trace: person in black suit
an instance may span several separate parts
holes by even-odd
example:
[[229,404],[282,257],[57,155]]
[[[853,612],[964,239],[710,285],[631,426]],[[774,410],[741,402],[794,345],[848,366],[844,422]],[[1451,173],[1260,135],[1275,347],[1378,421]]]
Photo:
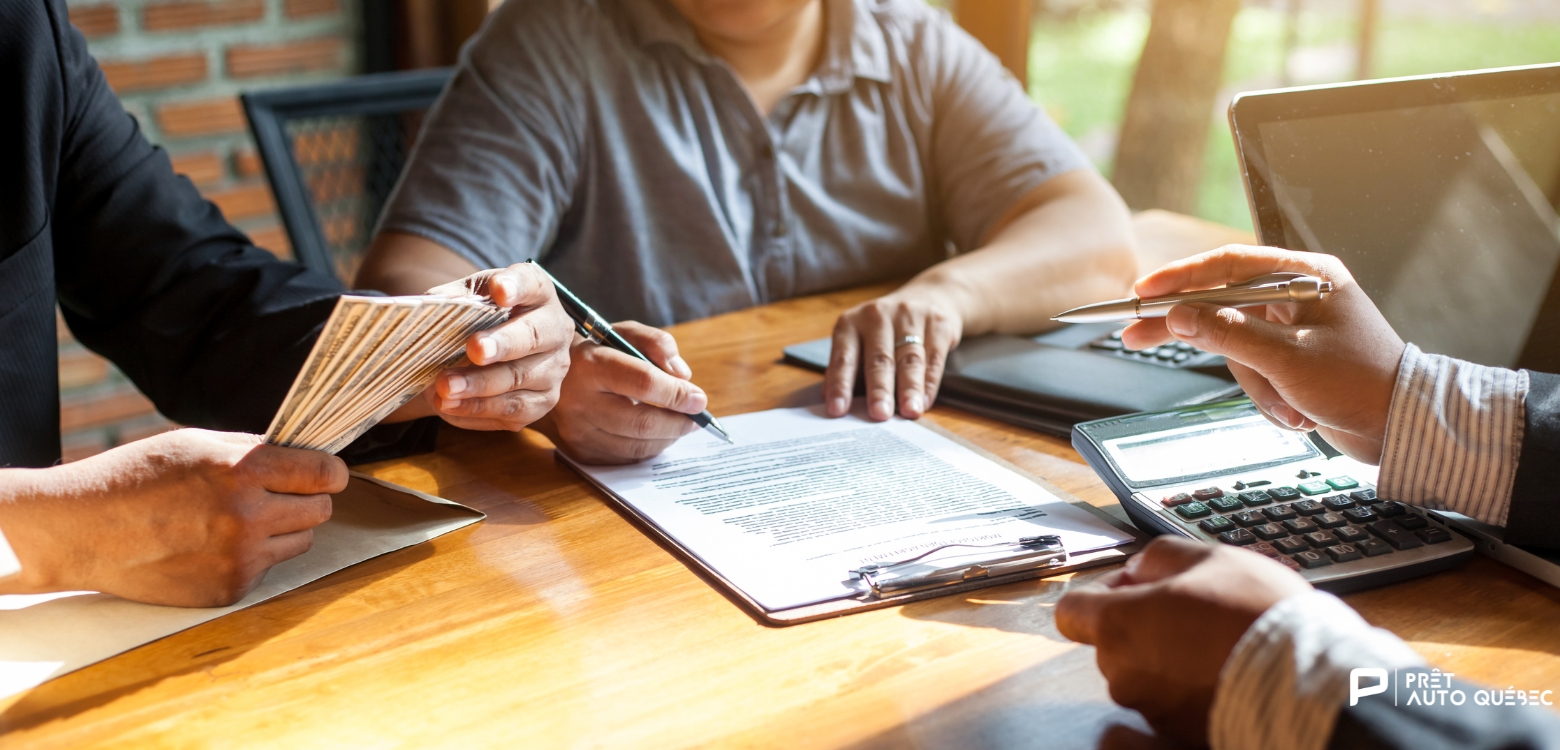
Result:
[[[1299,574],[1252,551],[1160,537],[1120,570],[1065,595],[1055,610],[1061,634],[1097,648],[1097,660],[1117,702],[1140,711],[1157,730],[1179,741],[1221,748],[1560,748],[1560,718],[1538,706],[1560,685],[1520,685],[1524,707],[1478,705],[1478,686],[1430,671],[1421,657],[1390,633],[1371,627],[1337,597],[1314,590]],[[1167,266],[1137,282],[1136,294],[1146,297],[1217,286],[1274,272],[1301,272],[1329,279],[1335,291],[1320,302],[1237,309],[1205,305],[1177,305],[1165,319],[1135,322],[1122,336],[1127,347],[1142,349],[1174,338],[1225,356],[1249,397],[1272,422],[1286,429],[1319,431],[1329,443],[1362,462],[1381,464],[1377,490],[1384,497],[1445,508],[1505,527],[1507,541],[1560,549],[1560,517],[1552,509],[1560,468],[1560,376],[1482,366],[1422,352],[1399,338],[1341,263],[1332,256],[1233,245]],[[1382,670],[1404,690],[1427,686],[1462,691],[1461,704],[1397,701],[1355,670]]]
[[[0,527],[21,564],[19,573],[0,579],[0,594],[93,589],[141,601],[184,606],[223,605],[243,597],[270,566],[308,550],[314,527],[330,516],[329,493],[344,488],[348,476],[342,459],[321,453],[267,446],[253,433],[265,430],[341,292],[335,281],[257,249],[172,169],[165,152],[150,145],[116,99],[60,0],[0,0],[0,254],[0,508]],[[567,366],[572,327],[544,275],[533,269],[514,267],[477,274],[476,285],[513,312],[505,326],[472,337],[467,350],[476,365],[443,374],[433,388],[386,421],[399,421],[353,446],[362,458],[398,441],[427,444],[432,414],[469,429],[519,429],[551,409]],[[55,305],[79,341],[113,361],[171,420],[212,430],[181,430],[133,443],[80,462],[60,465]]]

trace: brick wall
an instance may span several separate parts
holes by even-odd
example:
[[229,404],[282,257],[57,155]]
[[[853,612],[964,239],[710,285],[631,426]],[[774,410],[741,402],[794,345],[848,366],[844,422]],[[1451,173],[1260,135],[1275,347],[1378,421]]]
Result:
[[[337,78],[357,70],[356,0],[68,0],[71,21],[84,33],[110,84],[139,121],[148,138],[168,149],[176,170],[187,177],[257,244],[287,258],[291,253],[236,95],[242,91]],[[75,460],[173,427],[112,365],[75,343],[60,320],[61,421],[65,460]]]

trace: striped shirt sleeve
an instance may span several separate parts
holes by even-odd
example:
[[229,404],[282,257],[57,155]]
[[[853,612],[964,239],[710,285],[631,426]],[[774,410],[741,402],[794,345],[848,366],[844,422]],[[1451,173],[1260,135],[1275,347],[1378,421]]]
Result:
[[1346,701],[1350,671],[1356,667],[1402,668],[1424,665],[1423,659],[1395,635],[1369,625],[1357,613],[1333,595],[1314,590],[1289,597],[1270,608],[1245,632],[1223,667],[1209,716],[1209,737],[1211,750],[1320,750],[1328,745],[1340,709]]
[[1456,512],[1500,527],[1505,525],[1522,442],[1524,426],[1524,400],[1529,387],[1527,372],[1488,367],[1424,352],[1409,343],[1400,365],[1385,436],[1378,487],[1382,496],[1414,505]]

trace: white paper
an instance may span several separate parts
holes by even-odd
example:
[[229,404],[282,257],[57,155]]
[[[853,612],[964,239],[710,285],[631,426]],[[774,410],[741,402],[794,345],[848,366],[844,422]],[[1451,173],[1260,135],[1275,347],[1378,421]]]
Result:
[[596,484],[625,502],[766,609],[776,611],[854,595],[861,592],[850,571],[866,563],[904,560],[945,544],[994,544],[1041,534],[1058,534],[1071,554],[1128,544],[1133,538],[1020,475],[917,423],[900,419],[877,424],[852,416],[830,420],[817,408],[781,409],[721,419],[737,445],[729,445],[702,431],[684,438],[661,456],[632,466],[576,466]]
[[273,567],[256,589],[238,603],[227,607],[193,609],[137,603],[95,592],[0,596],[0,699],[26,691],[50,679],[208,621],[254,605],[371,558],[423,542],[481,520],[484,514],[464,506],[355,473],[347,490],[333,497],[333,517],[315,530],[311,551]]

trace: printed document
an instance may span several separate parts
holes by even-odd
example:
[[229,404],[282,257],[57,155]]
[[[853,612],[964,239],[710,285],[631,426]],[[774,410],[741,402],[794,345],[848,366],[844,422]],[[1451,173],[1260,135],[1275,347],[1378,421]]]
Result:
[[737,444],[729,445],[701,431],[684,438],[659,457],[629,466],[575,466],[594,484],[627,504],[767,610],[777,611],[855,595],[864,590],[850,571],[865,564],[900,561],[949,544],[998,545],[1041,534],[1057,534],[1071,555],[1128,544],[1133,537],[1058,497],[1035,482],[916,422],[897,419],[878,424],[852,416],[831,420],[817,407],[766,411],[721,419]]

